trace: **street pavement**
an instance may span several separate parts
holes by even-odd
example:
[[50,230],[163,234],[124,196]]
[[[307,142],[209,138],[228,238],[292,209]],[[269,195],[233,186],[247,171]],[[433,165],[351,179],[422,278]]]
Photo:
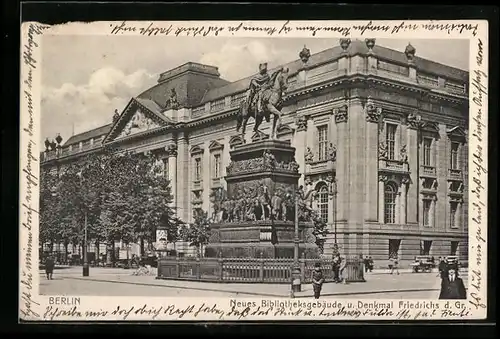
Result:
[[[135,276],[131,274],[136,270],[129,270],[113,268],[90,268],[90,277],[82,277],[82,267],[73,267],[54,271],[53,280],[46,280],[44,274],[40,271],[40,295],[82,295],[131,296],[200,297],[248,298],[253,297],[290,297],[290,284],[267,284],[217,283],[155,279],[155,276]],[[322,297],[341,298],[387,299],[421,299],[426,298],[433,299],[438,297],[440,288],[440,280],[436,272],[430,273],[414,273],[402,270],[400,275],[389,273],[383,270],[365,274],[366,282],[342,284],[330,283],[323,284]],[[296,298],[308,298],[312,296],[312,284],[302,284],[302,291],[295,294]],[[464,271],[461,275],[467,287],[467,275]]]

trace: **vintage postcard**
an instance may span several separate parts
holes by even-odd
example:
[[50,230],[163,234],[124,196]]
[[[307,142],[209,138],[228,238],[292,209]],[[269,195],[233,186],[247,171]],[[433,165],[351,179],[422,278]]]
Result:
[[50,26],[35,22],[22,23],[20,177],[20,274],[19,317],[28,321],[61,321],[174,320],[197,321],[270,320],[458,320],[485,319],[487,314],[487,231],[488,21],[298,21],[126,22],[74,23]]

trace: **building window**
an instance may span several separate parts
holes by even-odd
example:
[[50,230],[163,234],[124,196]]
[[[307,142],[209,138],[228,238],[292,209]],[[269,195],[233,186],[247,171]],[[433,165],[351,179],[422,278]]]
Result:
[[423,225],[426,226],[431,226],[431,207],[432,201],[428,199],[424,199],[426,200],[423,200]]
[[392,183],[385,184],[384,197],[384,222],[387,224],[394,224],[396,221],[395,215],[396,207],[397,189],[396,185]]
[[323,222],[328,222],[329,205],[328,200],[328,189],[326,185],[322,185],[320,189],[319,190],[319,195],[318,199],[319,203],[319,207],[320,217]]
[[432,166],[431,154],[433,153],[431,151],[432,147],[432,139],[430,138],[425,138],[423,141],[423,165],[426,166]]
[[202,173],[202,169],[201,158],[195,158],[194,179],[196,181],[201,181]]
[[168,159],[164,159],[162,160],[163,166],[163,174],[164,178],[169,179],[169,168]]
[[458,208],[458,202],[456,202],[452,201],[451,203],[450,201],[450,216],[449,214],[450,222],[450,227],[454,228],[458,227],[457,218],[458,212],[457,214]]
[[458,162],[459,154],[459,143],[457,142],[452,142],[451,145],[450,164],[450,168],[453,169],[459,169],[459,160]]
[[318,134],[318,160],[321,161],[326,160],[328,155],[327,153],[328,151],[328,136],[327,125],[322,125],[324,126],[320,126],[317,128]]
[[450,255],[452,256],[456,256],[458,251],[459,242],[457,241],[451,241]]
[[214,154],[213,157],[213,178],[220,178],[221,174],[221,154]]
[[401,241],[400,239],[389,239],[389,259],[392,258],[398,258],[399,256],[399,252]]
[[420,242],[420,255],[430,255],[431,248],[432,244],[432,241],[428,240],[425,240]]
[[387,157],[390,161],[395,159],[395,147],[396,149],[395,140],[397,128],[397,125],[391,124],[387,124],[386,131],[386,137],[387,153]]

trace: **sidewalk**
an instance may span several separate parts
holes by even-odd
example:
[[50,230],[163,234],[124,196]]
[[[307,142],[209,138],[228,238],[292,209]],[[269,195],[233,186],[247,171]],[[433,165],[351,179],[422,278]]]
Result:
[[[290,298],[290,284],[256,284],[234,283],[217,283],[180,280],[168,280],[158,279],[154,276],[133,276],[132,274],[135,270],[114,269],[108,268],[95,269],[90,271],[90,277],[82,277],[80,270],[76,271],[60,273],[61,277],[68,279],[83,280],[122,284],[149,286],[154,286],[174,289],[193,290],[212,292],[221,292],[246,296]],[[352,283],[346,284],[326,283],[323,287],[322,296],[333,296],[364,295],[373,294],[435,291],[438,293],[440,286],[439,281],[433,273],[419,274],[419,279],[415,279],[408,274],[394,275],[373,272],[366,275],[367,282],[361,283]],[[312,297],[312,284],[303,284],[301,292],[296,293],[295,297],[301,298]]]

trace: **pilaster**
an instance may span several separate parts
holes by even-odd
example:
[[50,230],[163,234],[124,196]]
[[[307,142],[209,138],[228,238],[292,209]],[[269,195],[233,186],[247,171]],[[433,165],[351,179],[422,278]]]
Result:
[[304,185],[305,162],[304,158],[305,154],[306,143],[307,131],[307,117],[303,116],[297,116],[295,119],[295,124],[296,128],[294,136],[292,140],[292,146],[296,148],[295,155],[295,159],[299,165],[299,171],[302,175],[299,179],[299,185]]
[[[420,178],[418,177],[419,169],[420,145],[419,147],[418,132],[416,126],[409,124],[406,132],[407,136],[407,143],[409,167],[411,179],[409,186],[408,195],[407,218],[408,223],[418,223],[418,214],[422,209],[420,195]],[[421,222],[419,227],[423,226]]]
[[439,128],[439,140],[436,140],[437,144],[437,156],[436,171],[438,180],[437,201],[435,228],[440,231],[449,230],[449,221],[447,217],[449,211],[448,196],[447,198],[448,188],[447,178],[449,163],[449,143],[448,136],[446,132],[446,125],[440,123]]
[[177,139],[177,155],[176,159],[177,163],[176,170],[177,187],[176,191],[181,193],[177,195],[177,214],[182,220],[187,221],[189,220],[190,204],[190,196],[191,198],[189,183],[189,179],[192,175],[189,167],[189,149],[187,136],[182,132],[180,132]]
[[[364,158],[365,160],[366,172],[365,191],[364,212],[366,221],[377,221],[378,210],[377,212],[378,203],[384,200],[379,200],[380,193],[378,190],[378,155],[379,133],[379,124],[382,117],[381,115],[382,111],[380,107],[365,107],[366,131],[365,145],[366,153]],[[369,115],[367,110],[369,109],[376,110]]]
[[337,210],[336,212],[338,221],[344,221],[348,219],[349,207],[349,173],[350,169],[349,158],[350,151],[349,146],[350,143],[348,126],[350,111],[348,106],[346,105],[334,111],[335,121],[337,125],[337,138],[336,142],[337,146],[336,172],[337,180]]
[[[346,199],[347,203],[347,208],[349,212],[349,223],[360,225],[364,222],[364,214],[359,210],[364,207],[365,195],[365,174],[366,170],[365,166],[366,148],[366,125],[365,111],[361,100],[357,99],[351,99],[349,103],[349,108],[348,135],[346,139],[349,139],[349,149],[350,149],[348,161],[349,171],[349,175],[345,177],[348,181],[347,185],[349,192],[349,199]],[[339,178],[344,179],[344,177]]]

